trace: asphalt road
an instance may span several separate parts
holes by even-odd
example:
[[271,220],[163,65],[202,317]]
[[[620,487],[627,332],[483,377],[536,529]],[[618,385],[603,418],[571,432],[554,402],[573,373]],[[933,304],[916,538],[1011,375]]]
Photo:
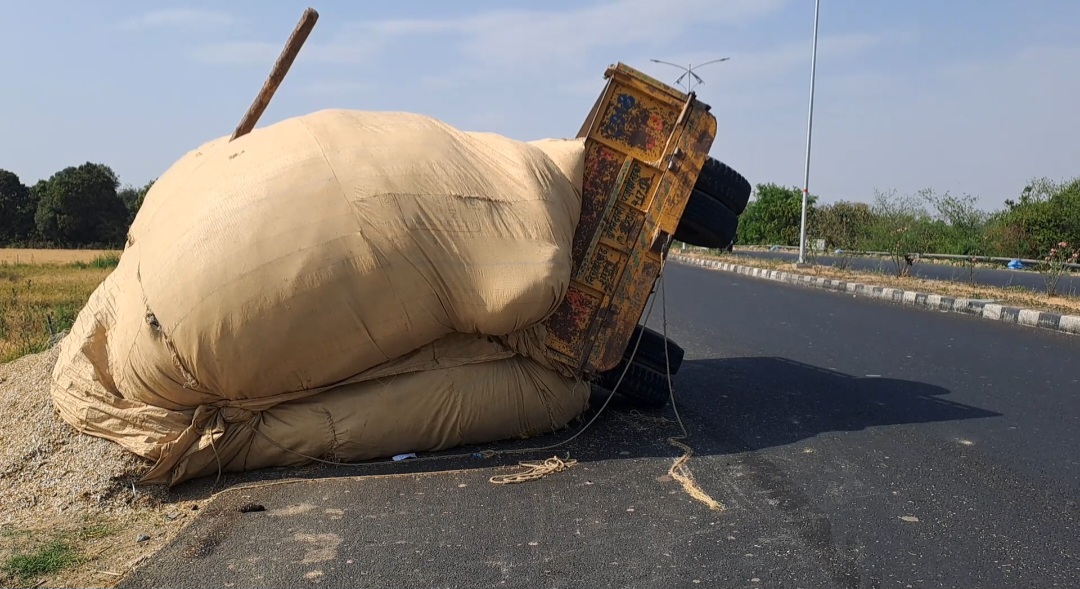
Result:
[[[725,507],[715,512],[690,497],[666,472],[680,452],[664,441],[678,432],[673,412],[641,412],[617,398],[586,433],[560,449],[581,462],[565,471],[524,484],[499,486],[488,483],[496,464],[512,464],[519,458],[397,463],[380,467],[318,468],[256,474],[269,481],[295,475],[309,480],[222,492],[190,527],[120,587],[533,587],[966,588],[1075,587],[1080,574],[1077,500],[1080,496],[1080,338],[953,314],[945,314],[673,264],[666,277],[668,332],[688,350],[676,380],[678,405],[696,454],[687,463],[701,489]],[[566,438],[572,430],[527,443],[547,443]],[[240,513],[241,504],[261,504],[267,511]],[[659,307],[649,324],[659,325]],[[522,458],[551,457],[551,451]]]
[[[924,278],[960,282],[972,281],[976,284],[998,287],[1020,287],[1039,292],[1045,292],[1046,284],[1043,275],[1034,270],[1018,270],[983,268],[976,268],[971,275],[965,267],[930,262],[923,260],[913,266],[912,275]],[[871,257],[852,257],[849,261],[849,268],[860,271],[895,273],[895,266],[891,259]],[[747,250],[735,251],[735,257],[783,260],[793,262],[798,259],[797,253],[780,251],[776,252]],[[1058,285],[1058,292],[1063,294],[1080,295],[1080,274],[1072,273],[1062,276]],[[815,263],[825,265],[837,265],[842,261],[839,256],[818,256]]]

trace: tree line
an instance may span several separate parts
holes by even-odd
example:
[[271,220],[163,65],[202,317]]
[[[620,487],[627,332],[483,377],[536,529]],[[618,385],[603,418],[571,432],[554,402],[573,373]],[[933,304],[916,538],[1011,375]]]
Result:
[[123,247],[128,229],[154,181],[143,186],[121,185],[117,175],[108,165],[88,162],[78,166],[69,166],[30,186],[25,185],[15,173],[0,168],[0,246],[13,247],[117,248]]
[[[1080,178],[1060,183],[1044,178],[1033,181],[1024,188],[1016,199],[1006,200],[1002,209],[991,211],[981,210],[976,197],[926,189],[912,195],[876,191],[871,203],[841,201],[829,204],[819,204],[816,195],[808,196],[807,219],[807,241],[825,240],[827,253],[837,250],[900,253],[930,253],[1043,260],[1053,252],[1061,251],[1063,242],[1071,253],[1080,243]],[[799,245],[802,189],[767,183],[757,185],[754,198],[741,216],[736,243],[744,245]]]
[[[817,195],[808,196],[808,240],[824,239],[827,250],[929,253],[1043,259],[1062,242],[1070,243],[1070,251],[1080,242],[1080,177],[1063,183],[1043,178],[1027,184],[1016,199],[1007,200],[999,211],[981,210],[974,195],[957,196],[926,189],[912,195],[876,191],[871,203],[843,201],[819,205]],[[88,162],[78,166],[69,166],[28,187],[14,173],[0,169],[0,246],[88,248],[122,248],[128,228],[154,181],[142,186],[122,185],[116,173],[106,164]],[[767,183],[756,185],[755,195],[740,218],[737,245],[799,245],[802,189]]]

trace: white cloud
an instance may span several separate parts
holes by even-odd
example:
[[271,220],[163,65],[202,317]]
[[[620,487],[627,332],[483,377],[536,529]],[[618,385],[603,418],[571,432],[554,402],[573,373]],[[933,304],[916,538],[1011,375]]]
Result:
[[205,45],[194,50],[191,55],[197,60],[213,64],[228,65],[245,65],[258,64],[268,68],[275,61],[282,48],[266,42],[249,42],[235,41]]
[[[190,56],[198,61],[219,65],[269,67],[279,56],[284,46],[284,39],[279,43],[256,41],[233,41],[203,45],[191,51]],[[349,64],[362,63],[376,48],[369,42],[340,41],[327,43],[306,43],[297,56],[297,62],[305,62],[339,64]]]
[[[302,52],[317,61],[332,63],[360,63],[393,42],[421,35],[447,35],[459,37],[461,42],[456,45],[475,66],[531,67],[578,60],[583,52],[602,47],[621,46],[653,46],[675,40],[688,27],[696,24],[735,25],[774,14],[787,0],[669,0],[662,10],[655,0],[609,0],[598,4],[560,11],[528,10],[499,10],[446,19],[394,19],[346,24],[335,40],[325,44],[313,44]],[[219,46],[208,46],[194,53],[200,59],[210,58]],[[212,63],[237,63],[242,60],[223,60],[211,58]]]
[[150,12],[127,20],[121,23],[120,27],[127,30],[142,30],[154,28],[209,28],[227,26],[236,23],[236,19],[231,15],[223,12],[192,9],[164,9]]
[[[766,51],[751,52],[735,51],[730,52],[662,54],[664,61],[680,64],[697,65],[722,57],[730,57],[729,61],[712,64],[695,71],[705,82],[694,88],[705,102],[720,104],[752,104],[759,107],[765,102],[789,102],[791,81],[797,79],[800,88],[809,83],[810,47],[808,43],[786,43]],[[894,32],[838,34],[820,38],[818,51],[819,63],[845,64],[877,48],[906,41],[909,36]],[[558,91],[575,96],[596,96],[603,88],[602,67],[584,71],[576,70],[571,76],[562,71],[553,85]],[[627,64],[674,87],[681,87],[674,82],[686,71],[670,65],[653,63],[643,53],[633,52],[625,57]],[[425,79],[445,88],[467,79],[490,78],[489,69],[477,67]],[[862,74],[862,82],[871,83],[870,77],[884,74]],[[853,85],[861,82],[846,78],[844,83]],[[822,83],[822,72],[818,71],[818,83]]]
[[444,20],[402,19],[355,24],[354,28],[366,35],[387,40],[407,35],[445,33],[464,37],[463,49],[468,56],[480,63],[491,66],[519,66],[576,58],[586,51],[601,47],[625,45],[657,45],[675,40],[689,26],[695,24],[739,24],[772,14],[785,4],[784,0],[669,0],[662,10],[655,0],[625,0],[617,2],[611,1],[558,12],[534,10],[503,10]]

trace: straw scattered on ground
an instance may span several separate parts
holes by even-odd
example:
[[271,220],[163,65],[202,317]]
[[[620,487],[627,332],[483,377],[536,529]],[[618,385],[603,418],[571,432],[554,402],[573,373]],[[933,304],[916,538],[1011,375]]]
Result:
[[[192,502],[172,502],[165,487],[132,486],[150,464],[106,440],[81,434],[55,416],[48,389],[58,352],[58,346],[0,366],[0,457],[0,586],[34,586],[38,581],[48,586],[108,587],[118,582],[137,560],[159,548],[195,514],[191,509]],[[150,538],[137,541],[141,533]]]

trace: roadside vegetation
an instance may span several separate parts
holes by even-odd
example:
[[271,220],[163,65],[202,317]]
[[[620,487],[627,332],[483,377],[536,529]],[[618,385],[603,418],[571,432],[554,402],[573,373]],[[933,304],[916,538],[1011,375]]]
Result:
[[[1080,177],[1061,183],[1044,178],[1033,181],[1020,192],[1018,198],[1007,200],[1000,211],[984,211],[977,206],[978,199],[971,195],[958,196],[926,189],[912,195],[902,195],[895,192],[875,192],[871,203],[842,201],[821,205],[817,196],[809,196],[807,231],[808,241],[825,240],[826,254],[839,250],[842,258],[858,251],[882,252],[892,258],[896,277],[906,277],[921,252],[962,256],[961,263],[972,268],[986,257],[1036,260],[1035,270],[1044,273],[1047,295],[1054,295],[1062,274],[1080,258]],[[736,244],[798,246],[802,190],[769,183],[756,185],[755,196],[741,217]]]
[[[39,264],[0,262],[0,363],[45,350],[54,337],[70,328],[79,312],[92,292],[119,262],[118,252],[104,252],[88,260],[76,260],[66,263],[53,263]],[[23,257],[33,258],[34,254],[23,251]]]

